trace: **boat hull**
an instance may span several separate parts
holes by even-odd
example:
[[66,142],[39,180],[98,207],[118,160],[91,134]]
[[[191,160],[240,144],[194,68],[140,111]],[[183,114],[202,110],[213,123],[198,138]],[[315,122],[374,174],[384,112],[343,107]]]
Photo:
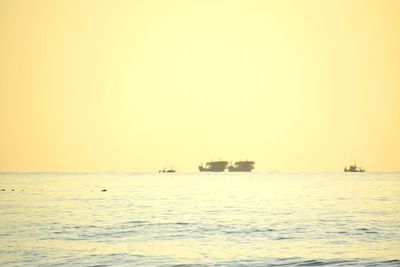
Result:
[[228,168],[229,172],[251,172],[254,168],[254,166],[255,162],[253,161],[237,161],[239,162],[235,162],[235,164],[229,166]]
[[252,170],[253,169],[247,168],[240,168],[234,167],[230,167],[228,168],[229,172],[251,172]]
[[202,172],[224,172],[225,168],[226,167],[218,167],[208,168],[200,166],[199,167],[199,171]]

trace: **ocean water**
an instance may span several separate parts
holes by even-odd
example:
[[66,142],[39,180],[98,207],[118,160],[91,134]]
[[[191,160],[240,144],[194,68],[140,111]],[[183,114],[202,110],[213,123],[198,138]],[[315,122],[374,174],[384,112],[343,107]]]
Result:
[[400,266],[400,173],[177,173],[173,174],[129,173],[94,173],[86,174],[54,173],[33,173],[29,174],[0,174],[0,266],[198,266],[361,266]]

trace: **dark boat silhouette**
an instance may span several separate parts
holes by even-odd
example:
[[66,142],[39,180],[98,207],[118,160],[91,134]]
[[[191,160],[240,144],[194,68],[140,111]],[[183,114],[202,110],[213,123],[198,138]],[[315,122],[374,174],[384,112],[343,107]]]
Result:
[[211,162],[207,162],[205,167],[204,168],[202,164],[198,167],[200,172],[223,172],[226,168],[228,164],[228,162],[226,161],[209,161]]
[[159,169],[159,173],[174,173],[177,171],[175,169],[171,167],[171,168],[168,169],[164,168],[160,170]]
[[238,161],[234,163],[234,165],[231,164],[228,168],[229,172],[251,172],[254,168],[255,161],[249,161],[245,160],[247,161]]
[[364,171],[366,170],[361,167],[357,167],[355,163],[354,165],[350,165],[348,169],[345,165],[344,172],[366,172]]

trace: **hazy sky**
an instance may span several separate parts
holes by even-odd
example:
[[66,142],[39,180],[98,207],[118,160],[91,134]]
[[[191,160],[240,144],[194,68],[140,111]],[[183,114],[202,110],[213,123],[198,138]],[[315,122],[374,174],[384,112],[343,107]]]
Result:
[[357,162],[368,170],[400,170],[400,1],[369,0],[318,1],[232,1],[150,1],[114,0],[110,1],[60,0],[0,0],[0,171],[155,171],[164,166],[174,165],[178,170],[195,171],[200,162],[219,158],[227,160],[251,159],[256,161],[256,170],[307,171],[341,171],[345,164]]

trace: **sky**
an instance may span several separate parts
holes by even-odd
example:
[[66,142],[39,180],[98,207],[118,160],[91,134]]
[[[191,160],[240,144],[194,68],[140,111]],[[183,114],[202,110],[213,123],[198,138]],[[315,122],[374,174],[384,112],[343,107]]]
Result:
[[400,171],[400,37],[400,1],[378,0],[297,1],[277,0],[262,1],[208,0],[189,1],[73,0],[0,0],[0,171],[34,172],[39,171],[156,171],[165,166],[173,166],[179,171],[196,171],[201,162],[221,159],[231,161],[248,159],[256,161],[256,171],[342,171],[345,164],[358,163],[369,171]]

